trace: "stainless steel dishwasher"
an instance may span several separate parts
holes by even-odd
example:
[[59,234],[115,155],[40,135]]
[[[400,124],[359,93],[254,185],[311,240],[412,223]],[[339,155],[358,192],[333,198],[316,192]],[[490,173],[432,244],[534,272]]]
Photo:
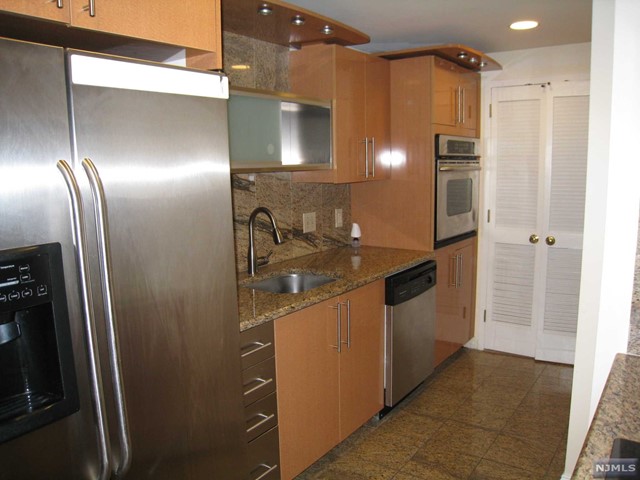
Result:
[[386,278],[385,302],[386,306],[385,319],[385,373],[384,377],[385,393],[385,407],[392,407],[405,397],[432,373],[434,368],[435,322],[436,261],[429,261]]

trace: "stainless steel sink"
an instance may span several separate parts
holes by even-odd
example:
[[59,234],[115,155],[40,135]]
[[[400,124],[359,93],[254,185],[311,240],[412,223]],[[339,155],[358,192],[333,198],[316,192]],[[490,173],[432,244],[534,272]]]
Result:
[[256,282],[244,285],[245,287],[275,293],[300,293],[332,282],[337,279],[320,274],[306,273],[295,273],[293,274],[285,274],[269,278]]

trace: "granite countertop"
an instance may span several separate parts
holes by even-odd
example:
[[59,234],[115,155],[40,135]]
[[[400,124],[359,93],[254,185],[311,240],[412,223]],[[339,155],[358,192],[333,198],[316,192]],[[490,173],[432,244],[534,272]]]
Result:
[[575,469],[572,478],[578,480],[593,478],[594,461],[609,458],[614,438],[620,437],[640,443],[640,356],[624,354],[618,354],[615,359],[604,390]]
[[[240,330],[242,331],[320,302],[418,264],[436,258],[433,252],[416,251],[364,246],[357,249],[350,247],[343,247],[305,256],[271,265],[260,267],[255,277],[250,277],[245,273],[238,275],[238,295]],[[291,273],[311,272],[339,278],[336,281],[301,293],[289,294],[275,294],[247,288],[243,285],[274,276],[284,272]]]

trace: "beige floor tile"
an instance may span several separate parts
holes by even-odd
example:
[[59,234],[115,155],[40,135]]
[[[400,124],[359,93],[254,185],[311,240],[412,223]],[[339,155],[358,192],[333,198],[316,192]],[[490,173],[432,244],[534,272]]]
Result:
[[391,480],[397,471],[377,464],[355,458],[349,458],[347,459],[340,459],[327,465],[323,468],[312,472],[309,471],[300,476],[296,477],[297,480]]
[[408,463],[404,465],[401,471],[411,474],[420,478],[431,478],[429,474],[444,476],[444,478],[454,478],[465,479],[469,477],[480,461],[480,457],[449,449],[441,444],[439,445],[428,445],[420,449]]
[[535,412],[529,411],[521,405],[508,421],[502,433],[522,438],[536,440],[543,440],[553,444],[557,447],[566,434],[568,422],[568,418],[564,419],[560,417],[550,417],[539,412]]
[[429,416],[419,415],[403,410],[401,411],[392,413],[389,417],[385,418],[378,428],[378,432],[395,432],[400,435],[414,439],[419,443],[425,443],[442,425],[444,421]]
[[547,471],[556,452],[556,445],[547,443],[543,440],[526,439],[500,434],[485,455],[483,458],[525,470],[537,473],[541,475]]
[[470,363],[495,367],[499,366],[503,360],[504,356],[503,354],[494,353],[486,351],[473,350],[469,349],[464,349],[459,359],[461,361],[466,363]]
[[573,367],[568,365],[552,364],[546,364],[544,369],[541,374],[541,376],[546,376],[562,378],[571,379],[573,378]]
[[556,452],[546,473],[546,478],[554,478],[555,480],[559,479],[564,472],[566,457],[566,448],[559,448]]
[[370,436],[359,443],[343,455],[341,455],[335,463],[350,462],[365,462],[374,463],[385,467],[391,469],[399,470],[418,450],[420,443],[414,439],[400,435],[395,432],[374,431]]
[[418,415],[424,415],[445,420],[451,417],[470,394],[471,393],[457,392],[453,391],[449,392],[444,388],[435,387],[427,389],[404,408],[406,412]]
[[421,451],[426,452],[432,451],[439,452],[462,452],[466,454],[481,457],[484,455],[497,436],[497,432],[488,430],[449,420],[443,425],[421,449]]
[[538,474],[488,460],[482,460],[478,466],[474,471],[469,478],[469,480],[540,480],[540,475]]
[[532,388],[533,392],[548,394],[558,394],[565,395],[570,398],[572,387],[572,379],[559,377],[541,375],[536,381]]
[[491,402],[469,399],[457,409],[452,418],[459,422],[470,425],[487,429],[498,431],[505,427],[511,417],[516,410],[517,404],[513,405],[500,405],[496,402]]

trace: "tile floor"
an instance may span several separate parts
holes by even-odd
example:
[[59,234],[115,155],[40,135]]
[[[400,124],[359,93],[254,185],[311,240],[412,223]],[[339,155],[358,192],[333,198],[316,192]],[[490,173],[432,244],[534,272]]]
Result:
[[441,480],[468,479],[558,480],[563,472],[571,392],[572,367],[538,362],[525,358],[464,349],[457,357],[409,396],[404,402],[381,420],[372,420],[300,475],[297,480],[414,480],[418,479]]

